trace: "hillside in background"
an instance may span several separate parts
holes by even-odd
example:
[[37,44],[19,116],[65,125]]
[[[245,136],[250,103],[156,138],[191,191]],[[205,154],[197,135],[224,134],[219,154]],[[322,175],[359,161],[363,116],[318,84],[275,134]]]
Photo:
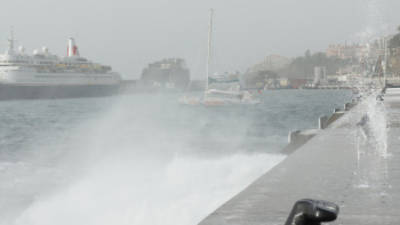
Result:
[[277,85],[273,84],[279,78],[287,78],[297,80],[314,79],[314,67],[326,67],[326,74],[335,74],[341,68],[351,65],[356,60],[350,59],[343,59],[336,57],[328,57],[325,53],[319,52],[313,54],[308,50],[305,55],[291,59],[282,56],[274,55],[268,56],[261,62],[253,66],[245,73],[244,78],[247,87],[251,87],[260,86],[260,84],[271,83],[272,87]]
[[294,58],[290,64],[277,71],[276,71],[279,77],[293,78],[304,79],[312,79],[314,72],[314,67],[326,67],[327,74],[335,74],[339,69],[352,64],[352,59],[342,59],[335,57],[327,57],[325,53],[319,52],[313,54],[309,51],[307,51],[304,56]]

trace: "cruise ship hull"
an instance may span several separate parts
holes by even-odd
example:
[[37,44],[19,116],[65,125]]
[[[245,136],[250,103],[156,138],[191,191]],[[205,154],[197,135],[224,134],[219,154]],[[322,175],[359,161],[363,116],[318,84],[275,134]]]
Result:
[[39,86],[41,85],[34,86],[30,86],[7,84],[0,84],[0,100],[23,99],[40,99],[63,98],[68,98],[91,97],[98,97],[115,95],[119,93],[120,88],[120,84],[106,85],[102,84],[92,85],[55,85]]

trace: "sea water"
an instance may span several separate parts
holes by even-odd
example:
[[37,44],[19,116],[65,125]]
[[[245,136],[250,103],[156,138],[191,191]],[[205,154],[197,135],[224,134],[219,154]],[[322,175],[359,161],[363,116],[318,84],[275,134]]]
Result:
[[177,102],[181,94],[175,93],[138,94],[103,98],[96,98],[4,101],[0,103],[0,224],[33,225],[110,225],[151,225],[180,225],[195,224],[286,157],[279,152],[287,143],[287,135],[290,130],[317,128],[319,116],[331,114],[335,108],[339,108],[351,100],[351,92],[341,90],[279,90],[255,94],[261,99],[261,104],[250,106],[210,107],[181,105]]

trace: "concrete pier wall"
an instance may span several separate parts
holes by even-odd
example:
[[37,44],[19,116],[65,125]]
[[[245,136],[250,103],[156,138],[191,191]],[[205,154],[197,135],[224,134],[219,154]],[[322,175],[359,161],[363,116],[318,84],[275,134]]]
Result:
[[[400,224],[400,96],[400,89],[388,89],[384,102],[378,102],[370,99],[354,107],[348,112],[339,116],[333,126],[329,126],[307,142],[277,166],[262,176],[240,193],[228,201],[202,221],[199,225],[271,225],[284,224],[289,212],[296,201],[305,198],[323,199],[337,203],[341,208],[338,220],[332,224],[361,225],[396,225]],[[359,123],[366,116],[371,118],[364,124]],[[374,110],[380,108],[384,109],[369,112],[365,110]]]
[[318,129],[308,129],[310,130],[306,130],[300,131],[301,130],[293,131],[289,132],[288,139],[288,144],[281,152],[285,154],[289,154],[293,152],[302,146],[308,141],[312,138],[318,133]]

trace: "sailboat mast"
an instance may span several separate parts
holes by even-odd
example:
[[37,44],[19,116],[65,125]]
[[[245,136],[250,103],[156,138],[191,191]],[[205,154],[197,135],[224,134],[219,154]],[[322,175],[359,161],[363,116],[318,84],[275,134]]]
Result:
[[384,48],[385,48],[384,53],[384,57],[383,74],[383,78],[384,80],[383,85],[385,89],[386,86],[387,72],[387,68],[388,62],[387,64],[388,56],[388,45],[386,37],[384,37]]
[[209,74],[211,58],[211,52],[212,34],[213,22],[213,18],[214,10],[212,9],[210,9],[209,23],[208,38],[208,52],[207,57],[206,74],[206,83],[205,88],[207,91],[208,87],[209,79]]

